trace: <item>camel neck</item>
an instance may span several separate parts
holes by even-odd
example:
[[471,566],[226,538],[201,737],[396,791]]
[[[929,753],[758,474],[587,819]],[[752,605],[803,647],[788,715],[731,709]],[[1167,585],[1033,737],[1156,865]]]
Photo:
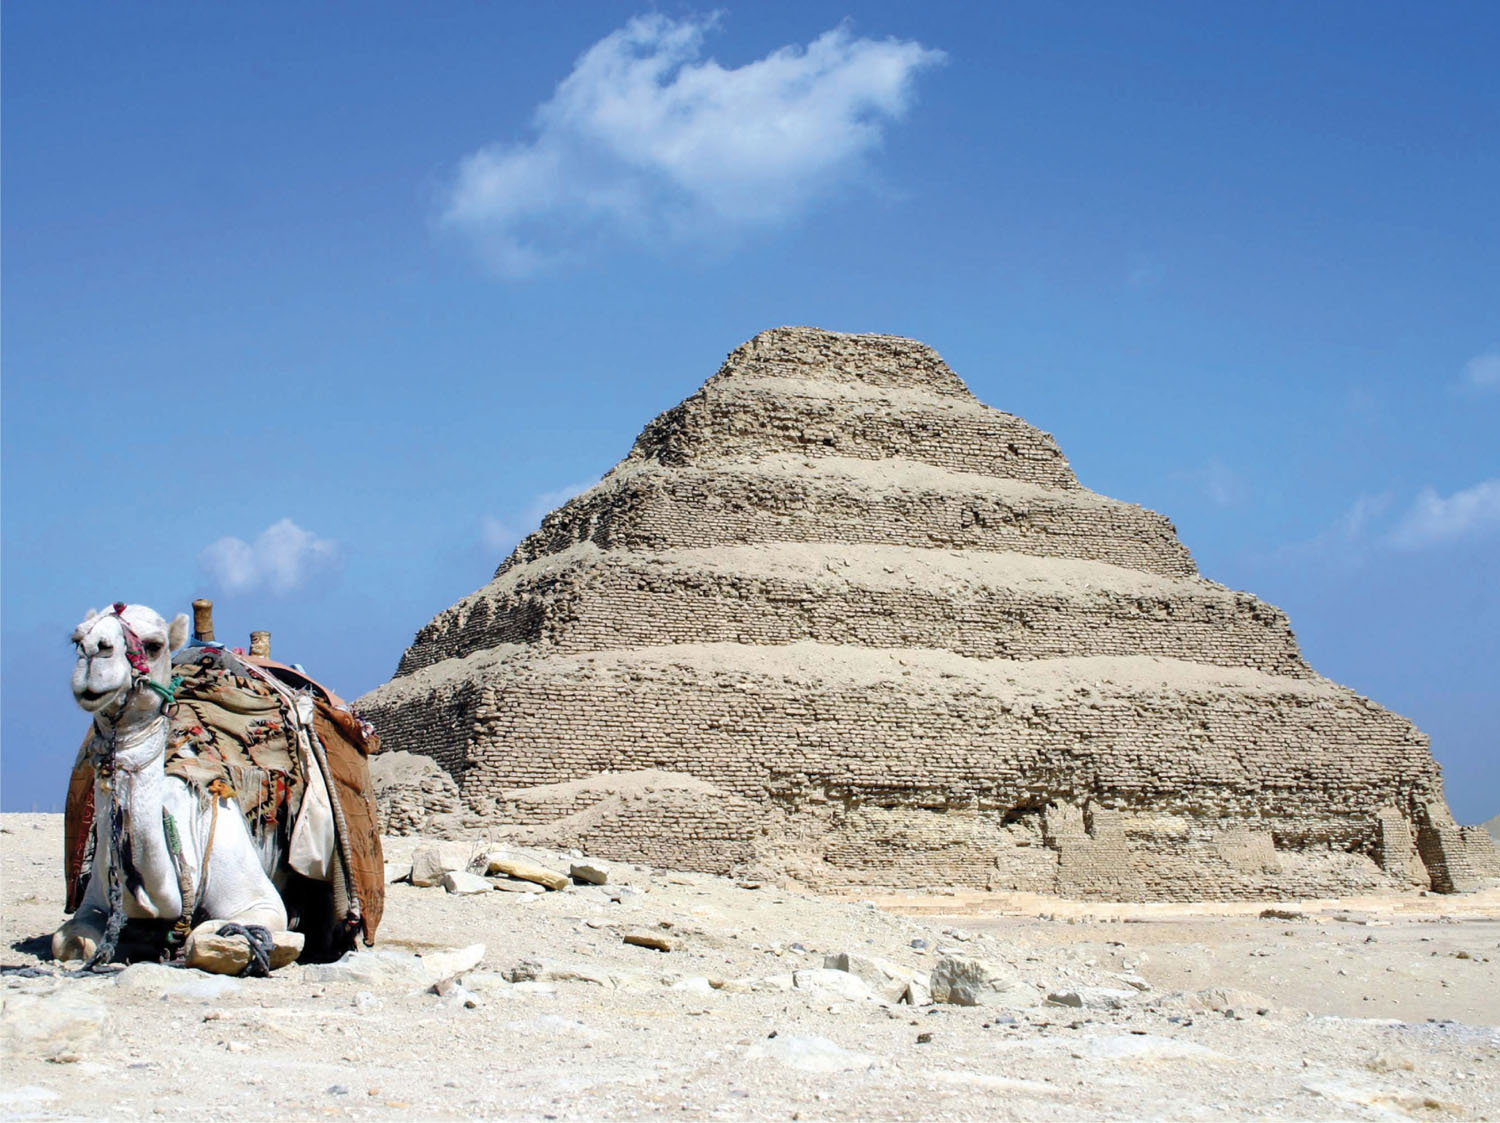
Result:
[[169,721],[164,714],[159,713],[149,717],[138,717],[128,714],[123,716],[106,729],[101,729],[96,720],[96,737],[103,748],[111,753],[115,771],[137,773],[164,757],[168,736]]
[[[140,881],[131,883],[130,893],[141,915],[170,918],[180,914],[182,900],[175,862],[168,846],[163,827],[162,813],[167,779],[163,765],[170,724],[163,713],[132,719],[126,714],[106,732],[96,729],[110,755],[101,758],[96,781],[96,807],[103,809],[118,801],[129,842],[129,860]],[[107,812],[100,816],[100,823],[107,823]],[[102,835],[98,843],[107,844],[107,835]]]

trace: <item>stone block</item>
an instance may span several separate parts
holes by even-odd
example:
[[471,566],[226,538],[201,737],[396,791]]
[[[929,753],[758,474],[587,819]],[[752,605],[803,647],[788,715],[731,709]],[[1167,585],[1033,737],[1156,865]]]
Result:
[[566,889],[571,883],[569,877],[556,871],[516,857],[504,852],[495,852],[485,856],[483,863],[483,872],[490,875],[501,874],[540,885],[550,890]]
[[948,956],[940,959],[930,975],[931,996],[934,1002],[968,1006],[980,1005],[1013,1008],[1036,1005],[1037,992],[1021,979],[1018,973],[1003,965],[979,958]]
[[422,887],[432,887],[440,885],[444,874],[456,870],[465,870],[470,861],[471,848],[465,843],[451,842],[419,847],[414,852],[409,877],[412,885]]

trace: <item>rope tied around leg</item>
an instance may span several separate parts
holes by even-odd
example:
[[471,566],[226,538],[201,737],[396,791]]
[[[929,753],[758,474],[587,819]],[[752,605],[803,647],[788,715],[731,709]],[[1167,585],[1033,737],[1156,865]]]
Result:
[[267,977],[270,973],[270,956],[274,946],[274,939],[269,929],[259,925],[243,925],[235,923],[226,923],[219,928],[216,935],[221,936],[242,936],[247,942],[250,952],[250,960],[240,974],[254,977]]
[[123,812],[118,799],[111,799],[108,875],[107,888],[108,919],[102,938],[93,954],[77,969],[62,972],[71,977],[85,977],[95,973],[103,966],[107,966],[113,959],[118,941],[126,920],[123,904],[123,875],[121,871]]

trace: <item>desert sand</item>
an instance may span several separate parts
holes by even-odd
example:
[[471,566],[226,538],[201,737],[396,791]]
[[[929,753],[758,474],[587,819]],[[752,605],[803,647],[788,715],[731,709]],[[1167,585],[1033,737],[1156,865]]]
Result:
[[[59,815],[0,816],[4,943],[0,1116],[17,1119],[639,1119],[1469,1119],[1500,1118],[1500,889],[1466,895],[1215,904],[1096,904],[1011,893],[909,894],[872,901],[834,900],[763,884],[610,863],[608,884],[542,892],[488,890],[469,896],[393,882],[377,946],[340,965],[284,968],[269,979],[233,979],[143,963],[82,979],[54,976],[46,939],[63,918]],[[998,1005],[914,1005],[884,1000],[854,974],[825,968],[826,955],[884,958],[895,971],[930,972],[943,958],[981,959],[1016,985]],[[406,873],[423,838],[387,838],[388,877]],[[519,855],[566,874],[570,855],[526,850]],[[492,848],[479,838],[441,845],[476,856]],[[626,943],[625,936],[657,936],[668,952]]]

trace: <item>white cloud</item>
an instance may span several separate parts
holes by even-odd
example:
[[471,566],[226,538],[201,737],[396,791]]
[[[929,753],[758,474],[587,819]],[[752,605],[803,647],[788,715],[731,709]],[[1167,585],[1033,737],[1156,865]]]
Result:
[[836,184],[854,177],[883,140],[885,125],[903,117],[911,103],[916,72],[942,61],[943,53],[909,41],[855,38],[846,25],[827,31],[805,47],[788,45],[739,68],[726,69],[711,58],[700,62],[703,40],[715,18],[674,19],[656,14],[636,17],[588,49],[535,115],[533,140],[488,145],[462,160],[442,210],[441,223],[470,235],[499,274],[515,279],[566,260],[586,246],[614,238],[691,240],[788,220]]
[[1464,376],[1467,384],[1475,388],[1500,390],[1500,345],[1470,359],[1465,365]]
[[284,518],[261,532],[252,544],[232,535],[220,538],[200,552],[198,562],[207,575],[227,593],[240,593],[263,589],[275,594],[289,593],[302,586],[315,575],[336,566],[340,558],[337,543],[299,527],[289,518]]
[[1173,478],[1192,484],[1211,502],[1218,506],[1235,506],[1249,497],[1249,488],[1241,475],[1217,458],[1199,468],[1173,473]]
[[480,540],[487,553],[506,556],[526,536],[536,529],[545,515],[593,486],[596,481],[590,480],[561,487],[535,495],[520,512],[504,519],[486,513],[480,520]]
[[1365,537],[1367,531],[1384,516],[1389,509],[1393,496],[1389,492],[1376,495],[1361,495],[1334,524],[1330,532],[1335,539],[1350,542],[1357,541]]
[[1491,478],[1444,498],[1430,487],[1423,490],[1389,535],[1390,544],[1400,549],[1413,550],[1447,543],[1500,528],[1500,478]]
[[1284,545],[1274,551],[1272,559],[1279,562],[1299,562],[1318,561],[1357,565],[1369,551],[1371,534],[1390,508],[1393,497],[1390,493],[1362,495],[1329,526],[1312,538]]
[[1285,545],[1274,551],[1273,559],[1282,562],[1319,561],[1343,565],[1360,563],[1378,549],[1412,551],[1439,547],[1500,529],[1500,478],[1493,478],[1444,497],[1431,487],[1422,489],[1406,507],[1395,514],[1392,493],[1360,496],[1335,522],[1311,539]]

